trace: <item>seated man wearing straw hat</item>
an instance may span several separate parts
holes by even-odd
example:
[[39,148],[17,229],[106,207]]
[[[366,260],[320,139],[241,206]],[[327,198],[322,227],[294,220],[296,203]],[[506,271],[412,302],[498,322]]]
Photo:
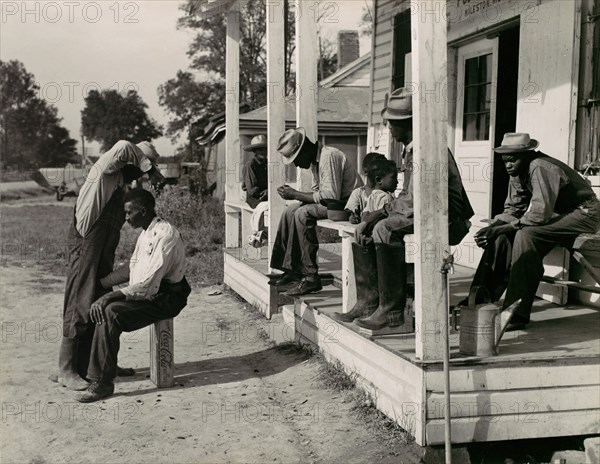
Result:
[[543,259],[556,245],[571,247],[579,234],[594,233],[600,228],[600,203],[584,178],[573,169],[560,161],[536,150],[540,143],[525,133],[506,133],[500,147],[495,148],[495,152],[500,153],[510,178],[509,189],[502,214],[497,215],[490,225],[480,230],[475,236],[476,244],[485,249],[471,286],[484,286],[495,302],[507,291],[503,306],[504,310],[520,298],[521,300],[507,330],[523,330],[529,321],[534,297],[544,272]]
[[267,152],[267,137],[263,133],[252,138],[250,145],[245,146],[244,151],[254,152],[254,157],[247,163],[243,166],[243,181],[242,188],[246,193],[246,202],[254,209],[260,202],[267,201],[268,193],[268,175]]
[[[349,313],[335,313],[334,318],[342,322],[354,322],[361,327],[372,330],[402,325],[404,321],[404,311],[407,294],[407,266],[405,260],[404,236],[413,233],[414,219],[412,173],[412,95],[403,89],[397,89],[390,96],[382,113],[383,120],[389,124],[391,133],[395,140],[405,145],[405,172],[403,189],[396,199],[389,203],[382,209],[368,214],[358,226],[355,232],[357,242],[353,249],[357,296],[357,303]],[[451,153],[448,149],[448,200],[449,244],[454,245],[459,244],[469,230],[470,224],[469,220],[474,213],[463,186],[459,171]]]
[[283,199],[300,201],[287,207],[280,220],[273,248],[270,267],[284,271],[284,275],[274,282],[275,286],[299,282],[285,293],[291,296],[297,296],[322,290],[321,282],[318,275],[317,252],[319,246],[316,234],[316,220],[327,218],[327,208],[321,204],[321,200],[347,200],[355,187],[362,185],[362,181],[345,153],[333,147],[325,146],[321,143],[309,140],[303,128],[287,130],[280,138],[277,150],[282,155],[284,164],[292,164],[303,169],[311,169],[313,177],[313,192],[300,192],[286,185],[279,187],[278,192]]

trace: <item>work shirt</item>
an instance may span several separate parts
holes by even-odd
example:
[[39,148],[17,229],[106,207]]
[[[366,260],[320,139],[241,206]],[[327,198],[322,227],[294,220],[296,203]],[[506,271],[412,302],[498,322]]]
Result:
[[350,211],[354,213],[362,214],[366,205],[368,201],[369,195],[366,193],[364,185],[353,190],[346,204],[345,209]]
[[103,209],[117,189],[125,185],[121,169],[127,164],[133,164],[138,167],[144,157],[140,149],[131,142],[120,140],[112,148],[103,154],[91,168],[78,196],[75,209],[76,228],[81,236],[85,237],[100,216]]
[[185,267],[185,247],[179,231],[172,225],[156,216],[145,231],[144,229],[137,240],[135,249],[129,263],[129,285],[121,290],[125,295],[127,300],[150,300],[157,294],[162,280],[172,283],[178,283],[183,279]]
[[396,199],[393,194],[379,189],[374,189],[368,198],[365,206],[362,212],[364,213],[376,211],[381,209],[387,204]]
[[[448,149],[448,211],[449,233],[450,244],[457,244],[464,236],[470,225],[467,221],[475,214],[463,186],[460,174],[452,153]],[[406,148],[406,157],[405,161],[406,169],[404,173],[404,182],[403,189],[399,194],[397,198],[384,206],[383,211],[386,216],[399,215],[405,217],[404,226],[414,225],[413,180],[413,157],[412,142]]]
[[261,193],[268,188],[268,166],[267,162],[261,163],[255,157],[243,166],[243,179],[242,190],[247,191],[247,196],[258,199]]
[[312,186],[314,202],[318,204],[323,199],[332,199],[339,200],[348,199],[355,188],[363,185],[362,180],[348,159],[345,153],[338,149],[333,147],[325,146],[319,142],[316,162],[312,164],[310,168],[313,176],[313,186]]
[[573,169],[564,163],[541,152],[537,152],[529,163],[528,172],[522,176],[509,177],[509,189],[503,212],[494,218],[512,224],[516,227],[546,224],[555,214],[562,214],[572,211],[585,202],[596,197],[593,190],[584,178]]

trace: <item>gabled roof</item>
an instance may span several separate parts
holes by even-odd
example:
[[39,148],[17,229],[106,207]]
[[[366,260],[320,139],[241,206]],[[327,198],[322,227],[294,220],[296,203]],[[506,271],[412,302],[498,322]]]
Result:
[[[319,100],[317,106],[317,119],[320,126],[322,123],[331,124],[337,124],[346,126],[349,124],[356,124],[360,125],[368,123],[369,89],[361,87],[335,87],[327,88],[319,87]],[[266,122],[267,118],[267,106],[240,115],[240,128],[247,123],[251,123],[254,121],[262,121]],[[286,96],[285,109],[285,121],[295,122],[296,117],[296,99],[295,95]]]
[[345,66],[326,78],[320,81],[319,85],[325,88],[329,88],[335,86],[345,79],[351,76],[358,71],[364,67],[370,65],[371,52],[369,52],[350,63]]
[[[366,132],[368,124],[369,86],[347,85],[337,85],[370,64],[370,52],[345,66],[319,83],[319,100],[317,106],[317,121],[319,130],[335,130],[341,133],[354,132],[362,129]],[[204,135],[195,140],[201,145],[205,145],[218,142],[225,131],[225,114],[222,112],[211,117],[208,124],[204,129]],[[267,113],[267,107],[266,106],[239,115],[240,129],[254,129],[266,131]],[[285,115],[286,127],[295,127],[296,113],[296,100],[295,95],[286,96],[285,107]]]

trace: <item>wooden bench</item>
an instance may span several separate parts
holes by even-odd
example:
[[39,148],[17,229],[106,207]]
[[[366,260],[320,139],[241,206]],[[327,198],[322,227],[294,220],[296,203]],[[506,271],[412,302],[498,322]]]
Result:
[[174,386],[174,355],[173,318],[159,321],[150,326],[150,377],[153,383],[159,388],[168,388]]
[[542,280],[551,284],[565,286],[572,289],[593,293],[600,293],[600,272],[594,268],[593,264],[589,262],[585,255],[595,255],[596,260],[600,260],[600,232],[595,234],[581,234],[575,241],[572,247],[567,249],[572,256],[591,277],[595,281],[597,285],[587,285],[580,282],[562,279],[558,279],[554,277],[544,276]]

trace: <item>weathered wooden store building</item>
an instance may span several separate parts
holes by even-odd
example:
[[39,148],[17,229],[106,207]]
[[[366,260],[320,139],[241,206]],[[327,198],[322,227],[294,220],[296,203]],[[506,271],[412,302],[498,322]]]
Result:
[[[320,220],[320,226],[338,229],[343,242],[321,248],[320,257],[322,271],[333,274],[335,284],[279,307],[276,289],[268,285],[270,246],[258,251],[247,246],[238,231],[250,214],[239,200],[239,184],[231,167],[240,162],[239,105],[231,91],[226,106],[226,200],[225,283],[271,318],[293,325],[297,340],[318,346],[327,358],[339,360],[373,396],[378,408],[409,430],[421,445],[444,443],[444,403],[442,365],[443,327],[448,321],[440,270],[447,241],[446,183],[421,181],[443,163],[448,146],[454,152],[475,211],[472,233],[484,225],[480,222],[501,210],[508,180],[492,149],[499,144],[503,133],[517,129],[541,141],[539,149],[577,168],[598,156],[600,109],[599,0],[374,0],[370,6],[374,21],[372,41],[367,151],[375,150],[396,158],[398,150],[380,116],[386,94],[402,86],[412,91],[415,156],[415,232],[407,244],[407,259],[415,264],[414,326],[401,335],[365,336],[352,324],[337,324],[329,315],[334,311],[349,310],[355,298],[351,251],[352,225]],[[549,301],[537,300],[529,329],[504,336],[497,357],[465,357],[459,353],[456,333],[451,336],[451,386],[452,442],[457,443],[600,433],[600,345],[598,341],[599,312],[590,294],[580,294],[578,303],[562,288],[540,288]],[[284,1],[266,1],[267,21],[267,69],[269,88],[267,123],[271,169],[269,189],[270,231],[275,231],[285,203],[275,192],[287,175],[275,147],[286,126],[283,75]],[[296,14],[296,83],[302,88],[315,88],[317,60],[316,26],[313,14]],[[234,89],[239,75],[239,1],[200,0],[198,13],[227,15],[227,89]],[[452,302],[462,298],[479,258],[471,233],[455,251],[459,265],[449,284]],[[296,98],[296,121],[314,141],[318,135],[315,98],[307,91]],[[563,276],[569,273],[569,254],[559,250],[550,258],[548,272]],[[297,188],[307,191],[311,182],[304,173],[298,175]],[[314,2],[301,0],[295,7],[307,13]]]

